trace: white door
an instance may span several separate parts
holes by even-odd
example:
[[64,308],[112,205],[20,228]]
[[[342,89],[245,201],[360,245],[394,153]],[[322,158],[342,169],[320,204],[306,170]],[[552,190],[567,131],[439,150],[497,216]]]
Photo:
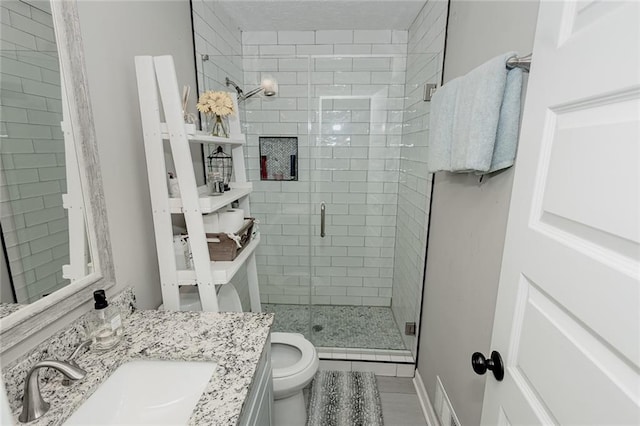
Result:
[[503,382],[487,374],[482,424],[552,424],[583,425],[640,424],[640,253],[640,67],[640,2],[583,1],[579,2],[542,1],[540,8],[525,107],[500,281],[491,350],[499,351],[506,366]]

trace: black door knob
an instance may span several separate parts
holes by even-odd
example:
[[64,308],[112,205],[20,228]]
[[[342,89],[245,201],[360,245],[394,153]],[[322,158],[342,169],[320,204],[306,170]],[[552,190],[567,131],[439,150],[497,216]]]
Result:
[[476,352],[472,355],[471,361],[474,372],[480,375],[485,374],[487,370],[492,371],[494,376],[498,381],[502,381],[504,377],[504,366],[502,359],[500,355],[496,350],[491,353],[491,358],[487,359],[485,357],[482,353]]

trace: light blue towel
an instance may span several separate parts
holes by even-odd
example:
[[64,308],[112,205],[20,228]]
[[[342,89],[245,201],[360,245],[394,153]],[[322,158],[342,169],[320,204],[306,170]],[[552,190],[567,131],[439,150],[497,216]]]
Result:
[[523,72],[519,67],[508,71],[503,101],[501,107],[496,138],[491,165],[487,173],[490,173],[513,165],[515,158],[518,141],[521,107],[521,99]]
[[455,106],[460,79],[454,79],[443,86],[437,89],[431,100],[430,107],[429,138],[427,164],[428,172],[433,173],[440,171],[451,171],[451,152],[453,132]]
[[507,70],[505,61],[516,53],[511,52],[499,56],[483,64],[464,76],[450,81],[436,92],[432,101],[430,122],[428,170],[432,172],[443,170],[457,172],[474,172],[478,174],[488,173],[513,165],[517,144],[520,110],[520,100],[522,77],[522,69]]

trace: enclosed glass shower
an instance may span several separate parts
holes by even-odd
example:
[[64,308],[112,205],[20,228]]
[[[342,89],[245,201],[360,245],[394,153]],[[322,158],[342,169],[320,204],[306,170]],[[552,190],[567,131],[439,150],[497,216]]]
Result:
[[[430,189],[430,179],[424,167],[428,105],[423,99],[423,85],[427,80],[436,81],[440,69],[438,54],[385,53],[356,55],[208,55],[197,58],[200,90],[234,90],[223,83],[227,77],[247,91],[259,86],[261,79],[268,75],[278,81],[279,91],[275,97],[255,96],[240,103],[241,120],[247,140],[246,169],[255,191],[250,196],[252,216],[258,219],[262,239],[257,255],[261,300],[265,311],[276,313],[275,331],[301,332],[318,347],[331,351],[358,351],[415,356],[416,337],[405,333],[405,326],[419,321]],[[233,282],[243,296],[243,277]]]

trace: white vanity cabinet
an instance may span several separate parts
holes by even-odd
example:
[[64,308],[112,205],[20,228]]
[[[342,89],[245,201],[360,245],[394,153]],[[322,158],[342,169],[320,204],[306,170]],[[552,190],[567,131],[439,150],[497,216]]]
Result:
[[269,426],[273,424],[273,386],[271,360],[270,349],[271,346],[269,337],[266,344],[251,387],[249,394],[241,412],[239,424],[242,426]]

